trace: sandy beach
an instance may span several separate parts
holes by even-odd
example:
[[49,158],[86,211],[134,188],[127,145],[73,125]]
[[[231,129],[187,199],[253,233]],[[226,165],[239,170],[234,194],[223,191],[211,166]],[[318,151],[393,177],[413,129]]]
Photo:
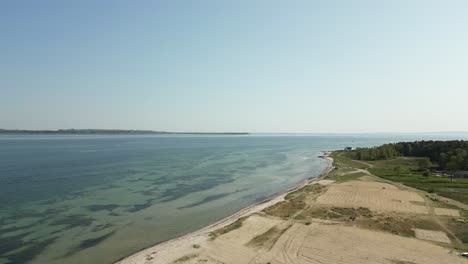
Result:
[[306,179],[300,184],[286,191],[258,203],[254,204],[239,211],[219,221],[199,230],[180,237],[163,242],[143,250],[116,262],[116,264],[128,264],[153,263],[152,260],[156,263],[170,263],[178,258],[182,251],[188,253],[196,251],[193,245],[197,245],[205,243],[210,240],[210,233],[214,231],[229,225],[241,218],[246,217],[259,212],[284,200],[286,195],[314,182],[317,182],[323,179],[333,168],[333,159],[329,156],[330,152],[324,152],[324,155],[320,157],[328,161],[328,166],[319,176]]
[[329,166],[319,177],[306,180],[298,186],[269,199],[246,208],[218,222],[192,233],[151,247],[120,260],[118,264],[189,263],[268,263],[277,264],[296,263],[300,264],[315,263],[340,263],[344,264],[365,263],[411,264],[468,263],[467,259],[460,257],[458,247],[462,244],[450,230],[441,222],[441,214],[458,215],[459,211],[437,208],[422,192],[380,179],[365,169],[335,162],[328,152],[322,157],[328,160]]

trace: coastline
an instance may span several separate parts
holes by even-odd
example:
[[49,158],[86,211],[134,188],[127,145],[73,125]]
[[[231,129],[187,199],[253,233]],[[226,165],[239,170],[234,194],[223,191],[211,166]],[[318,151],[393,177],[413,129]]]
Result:
[[193,250],[193,245],[197,244],[202,244],[210,239],[210,233],[233,223],[241,218],[246,217],[259,212],[284,200],[286,195],[314,182],[319,181],[326,177],[333,168],[333,159],[330,157],[331,151],[323,151],[323,155],[318,157],[324,159],[328,162],[328,165],[319,176],[306,178],[299,184],[294,187],[280,193],[276,195],[242,209],[235,213],[207,226],[182,236],[161,242],[147,248],[141,250],[121,259],[117,260],[114,264],[135,264],[144,263],[149,260],[157,258],[162,263],[166,263],[171,262],[175,259],[175,255],[180,254],[180,250],[183,249],[189,251]]

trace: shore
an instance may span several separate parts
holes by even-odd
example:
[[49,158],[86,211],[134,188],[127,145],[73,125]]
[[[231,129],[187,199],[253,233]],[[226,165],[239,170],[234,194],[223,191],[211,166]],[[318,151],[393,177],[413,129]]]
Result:
[[201,246],[211,239],[210,233],[232,224],[241,218],[247,217],[263,210],[285,200],[285,196],[304,187],[305,186],[324,179],[333,168],[333,160],[330,155],[330,152],[323,152],[324,154],[319,157],[325,159],[328,163],[327,167],[319,176],[307,178],[298,185],[267,199],[247,207],[231,215],[203,228],[183,236],[166,241],[142,250],[134,254],[115,262],[115,264],[141,264],[148,263],[148,261],[155,260],[155,263],[169,263],[173,262],[181,255],[181,251],[184,251],[184,254],[189,254],[196,251],[197,247]]
[[422,190],[418,190],[374,175],[399,162],[411,168],[417,168],[418,159],[399,159],[383,161],[358,162],[347,157],[344,152],[333,152],[322,155],[330,164],[319,177],[307,179],[297,186],[262,202],[250,206],[222,220],[190,234],[153,246],[123,259],[118,264],[229,264],[253,263],[290,264],[336,263],[349,264],[359,263],[368,264],[380,263],[385,264],[405,263],[418,264],[438,264],[443,263],[468,264],[468,259],[461,257],[460,252],[468,250],[464,235],[467,230],[468,212],[462,207],[455,207]]

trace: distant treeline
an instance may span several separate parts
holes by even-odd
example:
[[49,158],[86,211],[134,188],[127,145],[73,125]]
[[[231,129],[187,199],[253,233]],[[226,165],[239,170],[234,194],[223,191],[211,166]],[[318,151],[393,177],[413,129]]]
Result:
[[385,144],[383,145],[378,147],[368,148],[358,148],[352,153],[354,159],[363,160],[381,160],[390,159],[401,155],[396,149],[394,144]]
[[228,132],[224,133],[208,132],[167,132],[163,131],[141,130],[131,130],[109,129],[70,129],[48,130],[16,130],[0,129],[0,134],[62,134],[67,135],[71,134],[84,135],[100,134],[111,135],[131,135],[158,134],[162,135],[167,134],[184,134],[207,135],[245,135],[250,133],[240,132]]
[[468,141],[463,141],[426,141],[406,142],[402,142],[394,144],[386,144],[378,147],[368,148],[358,148],[354,151],[350,153],[354,159],[363,160],[375,160],[390,159],[399,156],[428,157],[432,163],[438,164],[440,169],[445,170],[468,170]]

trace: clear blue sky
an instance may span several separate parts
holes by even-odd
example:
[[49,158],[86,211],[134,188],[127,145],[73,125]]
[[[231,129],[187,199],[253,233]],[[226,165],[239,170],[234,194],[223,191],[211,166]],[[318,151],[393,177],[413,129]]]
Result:
[[46,1],[5,0],[0,3],[0,128],[41,129],[72,128],[101,128],[146,129],[174,131],[320,132],[468,131],[468,1],[250,1],[95,1]]

